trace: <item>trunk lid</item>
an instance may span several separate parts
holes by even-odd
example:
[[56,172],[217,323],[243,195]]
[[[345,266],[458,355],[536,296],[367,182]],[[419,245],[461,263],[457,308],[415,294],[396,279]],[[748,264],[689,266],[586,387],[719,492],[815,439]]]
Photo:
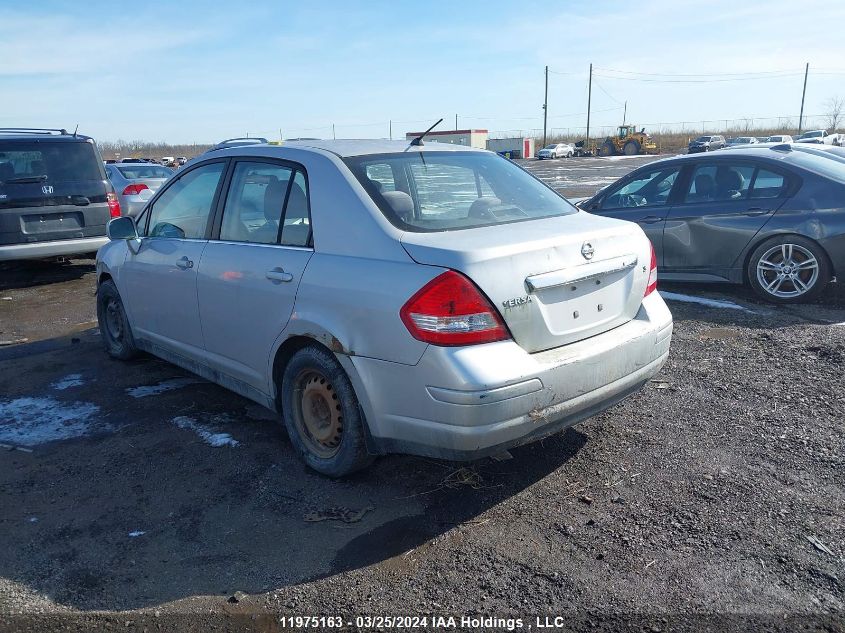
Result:
[[501,315],[516,342],[528,352],[537,352],[565,345],[617,327],[635,317],[641,304],[649,273],[650,243],[636,224],[581,213],[465,230],[437,232],[405,232],[401,239],[404,248],[416,262],[456,270],[466,275],[486,294]]

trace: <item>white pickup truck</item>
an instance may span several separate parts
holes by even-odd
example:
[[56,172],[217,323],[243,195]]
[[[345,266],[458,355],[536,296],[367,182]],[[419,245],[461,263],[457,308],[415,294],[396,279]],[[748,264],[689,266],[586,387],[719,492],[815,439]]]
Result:
[[831,133],[825,130],[813,130],[804,133],[795,139],[795,142],[801,143],[825,144],[830,145],[842,145],[843,141],[841,134]]

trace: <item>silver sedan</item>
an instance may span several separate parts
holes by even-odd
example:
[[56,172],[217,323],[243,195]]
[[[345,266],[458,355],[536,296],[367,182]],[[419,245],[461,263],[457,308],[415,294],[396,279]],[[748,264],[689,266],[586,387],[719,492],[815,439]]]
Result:
[[142,349],[187,369],[280,413],[296,451],[311,468],[330,476],[343,476],[369,464],[375,455],[398,452],[464,460],[475,459],[558,432],[613,405],[640,388],[660,370],[669,353],[673,318],[656,289],[657,269],[653,247],[637,224],[584,213],[511,161],[484,150],[437,143],[317,140],[233,147],[205,154],[190,162],[162,187],[139,218],[119,217],[109,224],[110,241],[97,256],[97,311],[106,352],[126,360]]
[[119,163],[106,165],[105,169],[119,199],[122,214],[136,217],[143,209],[149,199],[175,171],[165,166],[142,162],[137,163]]

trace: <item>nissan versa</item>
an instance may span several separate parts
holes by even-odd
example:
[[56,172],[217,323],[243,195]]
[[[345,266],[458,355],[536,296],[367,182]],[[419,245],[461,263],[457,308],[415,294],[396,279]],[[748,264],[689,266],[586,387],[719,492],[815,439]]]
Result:
[[109,223],[110,242],[97,253],[97,312],[105,346],[112,356],[123,360],[144,349],[281,413],[295,449],[310,467],[328,476],[343,476],[369,464],[376,454],[400,452],[463,460],[490,455],[559,431],[620,401],[658,373],[668,355],[673,318],[656,289],[656,260],[651,244],[637,224],[582,212],[509,160],[487,151],[421,141],[410,142],[364,141],[307,141],[234,147],[208,153],[189,163],[157,192],[137,219],[125,216]]

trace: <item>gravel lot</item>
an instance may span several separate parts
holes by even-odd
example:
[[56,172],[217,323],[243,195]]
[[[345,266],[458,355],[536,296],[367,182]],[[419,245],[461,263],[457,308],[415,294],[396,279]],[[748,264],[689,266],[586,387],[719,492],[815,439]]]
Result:
[[[407,456],[388,456],[352,479],[335,483],[306,470],[295,457],[282,427],[269,411],[150,356],[127,364],[110,360],[102,350],[95,326],[93,262],[77,259],[70,264],[6,265],[0,269],[0,421],[0,442],[25,448],[0,452],[0,630],[277,631],[281,616],[326,614],[354,622],[354,615],[467,615],[523,618],[523,629],[538,629],[536,617],[566,616],[559,630],[610,631],[766,630],[845,631],[845,464],[842,425],[845,414],[845,289],[834,283],[817,304],[783,309],[755,302],[739,287],[661,285],[676,319],[671,359],[657,379],[622,404],[556,437],[512,451],[512,460],[457,464]],[[585,196],[648,159],[579,159],[526,163],[568,196]]]

